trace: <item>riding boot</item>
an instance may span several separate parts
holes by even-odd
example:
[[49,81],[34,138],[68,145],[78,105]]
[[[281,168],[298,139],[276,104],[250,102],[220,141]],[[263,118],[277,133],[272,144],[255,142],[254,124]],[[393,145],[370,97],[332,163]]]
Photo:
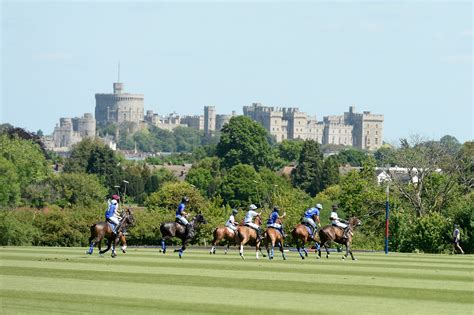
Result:
[[343,237],[346,239],[348,239],[349,238],[348,233],[349,233],[349,229],[347,228],[344,229]]
[[256,230],[257,234],[257,238],[258,240],[262,240],[261,229],[259,228]]
[[286,236],[284,232],[283,228],[280,228],[279,230],[282,235],[283,238],[286,238]]

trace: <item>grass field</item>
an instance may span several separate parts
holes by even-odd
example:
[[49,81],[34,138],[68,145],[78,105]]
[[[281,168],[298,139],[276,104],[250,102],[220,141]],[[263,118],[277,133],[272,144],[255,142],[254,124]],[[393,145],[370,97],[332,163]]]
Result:
[[1,309],[2,314],[19,313],[192,313],[315,314],[474,314],[474,259],[471,255],[461,256],[409,254],[356,253],[358,261],[341,261],[341,253],[332,253],[329,259],[316,260],[311,252],[310,259],[302,260],[294,253],[288,253],[288,260],[283,262],[278,254],[273,262],[266,259],[255,260],[252,249],[247,249],[245,262],[240,259],[235,249],[225,256],[221,250],[212,256],[204,249],[190,249],[180,261],[175,253],[160,254],[157,249],[134,248],[112,260],[110,255],[99,257],[95,251],[93,256],[85,256],[85,248],[54,248],[4,247],[0,249]]

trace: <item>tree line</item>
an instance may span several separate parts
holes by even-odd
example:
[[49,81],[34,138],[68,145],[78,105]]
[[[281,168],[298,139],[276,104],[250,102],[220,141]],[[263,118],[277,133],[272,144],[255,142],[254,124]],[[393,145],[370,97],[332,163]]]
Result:
[[[356,248],[383,249],[386,186],[390,184],[391,223],[390,250],[401,251],[445,252],[449,250],[453,224],[459,224],[462,231],[462,243],[467,251],[473,250],[473,199],[474,149],[473,142],[459,143],[453,136],[446,136],[437,141],[428,141],[418,138],[402,139],[398,147],[384,146],[373,154],[347,147],[336,154],[325,156],[320,145],[312,140],[287,140],[277,144],[262,126],[243,116],[231,118],[221,131],[218,141],[211,141],[181,158],[194,162],[184,181],[180,181],[168,169],[149,166],[155,161],[128,161],[98,140],[86,139],[74,146],[68,159],[62,160],[44,151],[33,134],[16,132],[11,128],[4,128],[0,135],[0,204],[1,210],[0,245],[42,245],[85,246],[88,238],[88,228],[92,223],[102,220],[107,198],[118,190],[123,192],[126,179],[128,197],[125,202],[134,209],[137,225],[130,230],[129,243],[140,245],[157,245],[160,238],[158,225],[165,220],[173,220],[175,208],[183,195],[189,196],[191,213],[201,211],[209,222],[198,234],[195,242],[201,244],[209,242],[213,228],[225,222],[232,208],[240,209],[237,219],[242,219],[249,204],[254,202],[267,216],[273,206],[278,206],[288,214],[284,224],[287,230],[298,223],[304,210],[318,203],[323,204],[322,222],[327,224],[331,205],[338,203],[342,217],[357,216],[364,221],[353,243]],[[390,167],[396,166],[408,170],[402,174],[392,173],[390,182],[378,183],[376,179],[376,166]],[[341,175],[338,168],[344,164],[359,167]],[[53,168],[60,164],[59,171]]]

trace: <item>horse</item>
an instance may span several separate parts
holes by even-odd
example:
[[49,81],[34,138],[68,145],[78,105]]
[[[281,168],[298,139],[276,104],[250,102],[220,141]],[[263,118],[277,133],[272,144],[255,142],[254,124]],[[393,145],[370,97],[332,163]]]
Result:
[[[253,228],[243,225],[239,225],[237,231],[239,242],[238,242],[240,246],[239,253],[242,259],[245,259],[243,253],[243,245],[248,244],[256,247],[256,259],[259,259],[259,250],[263,257],[267,257],[263,253],[260,246],[260,241],[257,237],[257,232]],[[254,223],[260,226],[262,222],[260,215],[256,215],[254,221]]]
[[160,224],[160,230],[162,237],[161,243],[163,255],[166,253],[166,241],[174,237],[180,238],[182,242],[182,246],[179,250],[175,249],[174,252],[179,252],[179,258],[181,258],[186,247],[189,241],[193,238],[196,231],[201,224],[206,224],[207,222],[203,215],[199,213],[190,221],[191,227],[187,236],[186,234],[186,228],[183,224],[176,222],[165,222]]
[[[283,260],[287,260],[286,259],[283,249],[283,246],[284,238],[281,232],[275,228],[271,227],[267,227],[266,231],[265,232],[265,245],[268,255],[268,257],[271,261],[274,257],[274,250],[275,244],[277,244],[278,243],[280,250],[282,254]],[[276,222],[277,223],[281,225],[282,221],[279,217]],[[271,251],[269,248],[269,242],[271,245]]]
[[[342,259],[345,259],[350,253],[352,260],[356,260],[352,252],[350,245],[352,241],[353,232],[356,226],[361,225],[361,221],[356,217],[351,217],[349,220],[349,226],[348,237],[343,237],[344,230],[336,226],[328,225],[324,227],[318,231],[318,235],[320,240],[320,244],[325,247],[327,253],[326,258],[329,258],[329,252],[328,247],[332,241],[346,246],[346,252]],[[321,250],[319,247],[318,252],[318,257],[321,258]]]
[[[296,244],[297,250],[300,256],[303,260],[307,257],[308,257],[308,253],[305,247],[305,244],[310,242],[312,241],[316,241],[316,246],[319,250],[319,245],[314,235],[312,238],[307,228],[313,229],[310,227],[302,223],[299,224],[297,224],[291,232],[292,237],[295,244]],[[300,247],[300,243],[301,241],[301,245]],[[303,254],[304,251],[304,256]]]
[[210,250],[210,254],[215,254],[216,252],[216,246],[220,241],[225,240],[227,244],[224,254],[228,254],[227,253],[231,244],[236,245],[239,241],[238,237],[238,233],[233,231],[229,228],[224,226],[219,226],[213,230],[213,236],[212,247]]
[[[97,244],[100,256],[101,255],[108,251],[112,246],[112,257],[115,258],[116,256],[115,247],[117,246],[119,239],[122,244],[121,248],[123,253],[126,253],[127,246],[125,237],[123,233],[123,229],[134,224],[134,218],[131,210],[128,209],[123,212],[121,221],[118,228],[117,227],[118,233],[116,234],[114,233],[110,224],[106,222],[100,222],[93,224],[90,228],[91,235],[89,239],[89,243],[90,245],[89,249],[86,253],[90,255],[93,253],[93,247]],[[107,240],[107,247],[105,250],[101,250],[101,245],[104,238]]]

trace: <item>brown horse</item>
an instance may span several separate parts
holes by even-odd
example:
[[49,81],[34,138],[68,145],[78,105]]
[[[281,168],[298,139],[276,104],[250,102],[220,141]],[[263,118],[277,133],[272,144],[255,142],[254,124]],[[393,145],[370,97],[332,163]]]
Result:
[[178,222],[165,222],[160,225],[160,230],[162,237],[161,243],[163,255],[166,253],[166,241],[174,237],[180,238],[182,242],[182,247],[179,249],[175,249],[174,252],[179,252],[179,258],[181,258],[185,250],[188,243],[194,236],[197,230],[201,224],[206,224],[207,222],[202,214],[198,213],[190,222],[191,227],[188,234],[186,236],[186,227]]
[[[134,224],[134,218],[132,213],[130,209],[127,209],[122,215],[122,219],[119,225],[117,234],[114,234],[112,228],[110,224],[106,222],[100,222],[95,224],[90,227],[91,237],[90,235],[89,242],[90,246],[88,251],[86,253],[91,255],[93,252],[93,247],[97,244],[100,256],[101,255],[108,251],[112,246],[112,257],[116,257],[115,247],[117,246],[119,239],[122,244],[122,251],[124,254],[127,247],[125,237],[122,231],[128,227]],[[107,247],[105,250],[101,250],[101,245],[104,238],[107,240]]]
[[[292,238],[296,245],[298,253],[302,259],[305,259],[305,257],[308,257],[308,253],[304,245],[312,241],[316,241],[316,245],[319,250],[319,245],[315,238],[312,237],[308,231],[308,230],[307,226],[301,223],[296,225],[294,229],[291,232]],[[303,254],[304,251],[304,256]]]
[[234,245],[238,244],[239,240],[238,239],[238,233],[237,233],[233,231],[229,228],[224,226],[218,226],[213,232],[213,236],[212,247],[210,250],[210,254],[215,254],[216,252],[216,245],[223,240],[225,240],[227,244],[224,254],[227,254],[229,248],[231,244]]
[[[345,259],[350,253],[352,260],[356,260],[353,255],[350,245],[352,241],[353,232],[356,226],[361,225],[361,221],[355,217],[349,218],[349,230],[347,234],[348,236],[344,238],[344,233],[343,229],[332,225],[328,225],[319,230],[318,235],[320,239],[320,244],[325,248],[327,253],[326,257],[329,258],[329,252],[328,248],[332,241],[346,246],[346,252],[342,259]],[[318,257],[321,258],[321,250],[319,247],[318,252]]]
[[[245,259],[243,253],[243,245],[249,244],[247,245],[255,246],[256,250],[256,259],[259,259],[259,250],[263,257],[266,257],[261,250],[260,241],[257,237],[257,231],[252,228],[248,226],[243,225],[239,225],[237,231],[239,242],[240,248],[239,253],[242,259]],[[262,222],[261,215],[256,215],[254,221],[254,223],[260,226]]]
[[[275,228],[271,227],[267,227],[266,231],[265,232],[265,245],[268,255],[268,256],[271,261],[274,257],[274,248],[277,243],[279,247],[282,254],[283,260],[287,260],[286,259],[284,252],[283,247],[284,238],[280,231],[279,231]],[[279,217],[276,222],[276,223],[281,225],[283,221]],[[271,244],[271,251],[268,245]]]

